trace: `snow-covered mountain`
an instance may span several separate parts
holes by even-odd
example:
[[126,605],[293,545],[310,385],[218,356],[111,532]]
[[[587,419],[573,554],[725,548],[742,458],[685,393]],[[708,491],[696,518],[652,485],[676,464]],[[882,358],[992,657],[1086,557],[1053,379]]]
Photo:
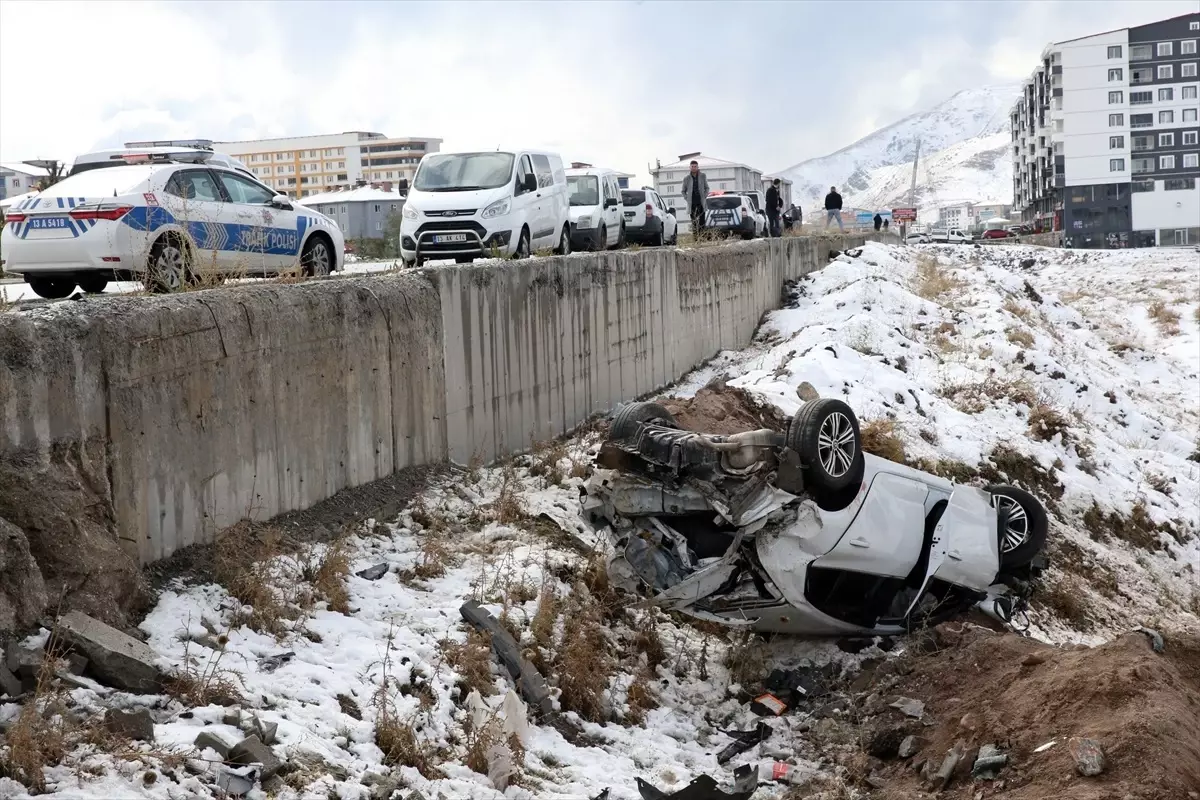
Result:
[[776,173],[793,180],[793,195],[806,208],[820,201],[830,186],[838,186],[848,207],[887,208],[906,204],[912,176],[912,161],[919,138],[922,152],[918,169],[917,206],[926,207],[960,201],[1010,201],[1013,174],[1009,155],[1008,112],[1020,89],[1018,84],[965,89],[930,110],[913,114],[831,154],[802,162]]

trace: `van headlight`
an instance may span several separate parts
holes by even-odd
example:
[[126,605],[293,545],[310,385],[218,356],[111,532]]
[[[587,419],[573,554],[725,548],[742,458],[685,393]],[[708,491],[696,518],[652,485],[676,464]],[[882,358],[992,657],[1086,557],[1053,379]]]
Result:
[[485,208],[481,214],[481,218],[486,219],[494,218],[508,214],[510,210],[510,198],[503,198],[494,202]]
[[406,219],[415,220],[419,217],[419,213],[417,209],[408,204],[405,204],[402,209],[402,217]]
[[587,229],[592,227],[592,216],[582,216],[578,218],[576,223],[577,227],[581,229]]

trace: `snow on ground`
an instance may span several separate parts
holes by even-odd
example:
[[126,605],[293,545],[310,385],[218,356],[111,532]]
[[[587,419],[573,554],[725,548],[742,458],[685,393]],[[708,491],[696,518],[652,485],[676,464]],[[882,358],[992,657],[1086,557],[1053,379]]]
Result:
[[[1034,614],[1035,631],[1048,638],[1096,640],[1104,633],[1200,610],[1200,324],[1200,259],[1193,250],[1078,251],[1019,246],[975,247],[868,244],[857,258],[845,255],[799,283],[792,307],[769,314],[752,348],[720,355],[671,392],[688,397],[716,376],[791,415],[800,408],[796,387],[807,381],[823,396],[842,397],[866,420],[898,437],[910,462],[972,469],[989,460],[1053,505],[1052,565],[1045,603],[1092,636],[1083,636],[1042,612]],[[1024,475],[1028,463],[1045,477]]]

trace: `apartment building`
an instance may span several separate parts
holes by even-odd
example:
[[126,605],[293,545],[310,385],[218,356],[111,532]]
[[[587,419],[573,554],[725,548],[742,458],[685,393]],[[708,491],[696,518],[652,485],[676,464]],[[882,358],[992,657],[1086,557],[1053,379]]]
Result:
[[50,176],[46,169],[23,163],[2,163],[0,167],[0,199],[29,193],[37,190],[40,183]]
[[411,181],[421,158],[428,152],[438,152],[442,139],[415,137],[393,138],[377,132],[351,131],[335,134],[215,143],[213,147],[241,159],[260,180],[279,191],[297,198],[371,182],[394,181],[399,186],[405,186],[401,181]]
[[1200,244],[1200,119],[1197,43],[1200,39],[1200,12],[1049,45],[1010,114],[1014,171],[1014,214],[1042,229],[1062,230],[1067,246],[1093,248],[1190,245]]

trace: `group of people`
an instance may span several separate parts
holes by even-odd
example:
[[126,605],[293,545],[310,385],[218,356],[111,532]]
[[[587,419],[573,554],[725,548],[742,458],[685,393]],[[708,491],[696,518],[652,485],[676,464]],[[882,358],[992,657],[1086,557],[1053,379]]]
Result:
[[[785,211],[783,198],[780,189],[782,180],[775,178],[765,195],[766,206],[765,211],[768,219],[769,237],[781,237],[784,231],[802,223],[802,212],[793,202]],[[693,232],[698,233],[704,229],[705,215],[704,199],[709,195],[709,187],[706,175],[699,168],[698,162],[694,160],[690,162],[689,174],[685,176],[682,185],[682,192],[688,203]]]

